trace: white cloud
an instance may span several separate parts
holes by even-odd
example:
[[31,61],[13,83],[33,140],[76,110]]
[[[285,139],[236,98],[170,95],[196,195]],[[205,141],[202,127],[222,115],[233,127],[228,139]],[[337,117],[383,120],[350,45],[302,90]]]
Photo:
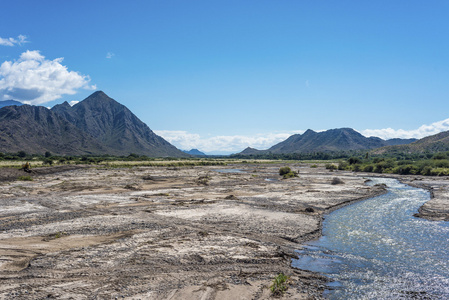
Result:
[[27,39],[27,37],[23,35],[20,35],[16,38],[1,38],[0,36],[0,45],[3,46],[10,46],[21,45],[28,42],[26,39]]
[[[160,130],[154,132],[180,149],[187,150],[195,148],[205,152],[216,152],[225,153],[229,152],[236,153],[241,151],[249,146],[261,150],[265,150],[278,143],[283,141],[294,134],[303,133],[304,131],[279,132],[263,134],[258,134],[250,136],[239,135],[204,137],[198,134],[192,133],[185,131],[172,131]],[[371,129],[361,130],[360,133],[367,137],[374,136],[385,139],[398,138],[422,138],[427,136],[436,134],[440,132],[449,130],[449,119],[436,122],[429,125],[423,125],[416,129],[412,130],[394,129],[390,128],[382,129]],[[314,130],[318,132],[325,130]]]
[[384,139],[399,138],[417,138],[419,139],[428,136],[436,134],[440,132],[449,130],[449,118],[441,121],[435,122],[429,125],[421,125],[418,129],[410,130],[397,129],[397,130],[391,128],[379,129],[370,129],[362,130],[361,133],[366,136],[374,136],[379,137]]
[[109,59],[111,59],[114,55],[115,57],[115,54],[111,52],[109,52],[106,54],[106,58]]
[[74,106],[76,104],[80,102],[81,101],[77,101],[73,100],[74,101],[70,101],[69,104],[70,106]]
[[278,133],[258,134],[250,136],[239,135],[206,137],[202,137],[198,134],[191,133],[184,131],[171,131],[161,130],[154,132],[159,135],[180,149],[187,150],[195,148],[205,152],[219,151],[222,152],[232,152],[237,153],[249,146],[256,149],[263,150],[267,149],[273,145],[286,139],[293,134],[297,133],[301,133],[304,131],[301,131]]
[[29,104],[42,104],[59,98],[64,94],[74,95],[79,88],[89,89],[96,89],[95,85],[89,85],[90,78],[75,71],[68,71],[67,67],[61,64],[64,58],[57,58],[53,60],[48,60],[38,51],[29,51],[23,52],[18,60],[14,61],[5,61],[0,66],[0,99],[7,100],[12,99],[22,101]]

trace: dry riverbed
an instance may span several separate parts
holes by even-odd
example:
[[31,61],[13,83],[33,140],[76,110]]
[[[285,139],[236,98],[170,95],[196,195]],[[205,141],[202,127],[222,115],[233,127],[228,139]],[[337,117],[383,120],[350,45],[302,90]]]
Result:
[[[42,169],[32,174],[33,181],[12,180],[16,175],[16,170],[0,169],[0,299],[41,299],[46,298],[73,299],[268,299],[272,297],[268,288],[276,274],[283,273],[290,276],[289,288],[282,299],[318,299],[326,281],[317,274],[292,268],[290,264],[295,250],[301,247],[301,243],[319,236],[322,214],[347,203],[384,192],[381,187],[369,187],[364,184],[365,179],[348,172],[330,172],[323,167],[311,168],[306,164],[290,164],[291,169],[299,171],[299,177],[283,180],[277,173],[282,164],[242,164],[237,166],[168,168],[164,167],[139,167],[118,169],[99,167],[73,167]],[[240,169],[244,172],[221,173],[216,169]],[[344,183],[332,184],[334,176],[340,178]],[[18,175],[29,175],[23,172]]]

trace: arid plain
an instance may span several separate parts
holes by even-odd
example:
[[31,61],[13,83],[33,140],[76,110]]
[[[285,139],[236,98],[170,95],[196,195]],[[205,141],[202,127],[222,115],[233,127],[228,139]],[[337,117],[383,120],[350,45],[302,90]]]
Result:
[[[291,268],[291,260],[303,242],[319,237],[323,215],[343,205],[386,192],[382,186],[371,187],[364,185],[368,175],[343,171],[328,172],[322,164],[315,168],[308,164],[255,163],[223,166],[110,168],[102,166],[68,166],[37,169],[32,175],[33,181],[11,180],[23,173],[12,169],[1,169],[0,196],[0,298],[5,299],[199,299],[267,299],[272,297],[269,287],[275,276],[281,272],[290,276],[289,287],[283,299],[318,299],[325,286],[326,279],[314,273]],[[435,216],[435,209],[440,212],[439,218],[447,218],[447,213],[438,208],[447,195],[447,180],[442,178],[437,180],[415,176],[402,178],[410,183],[434,190],[435,197],[422,212]],[[299,177],[283,179],[278,173],[281,166],[288,166],[299,173]]]

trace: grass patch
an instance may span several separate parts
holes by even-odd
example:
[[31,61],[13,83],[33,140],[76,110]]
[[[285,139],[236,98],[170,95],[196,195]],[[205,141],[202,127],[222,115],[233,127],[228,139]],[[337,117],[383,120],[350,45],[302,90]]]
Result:
[[282,296],[288,288],[288,286],[290,278],[282,273],[280,273],[274,278],[273,282],[270,287],[270,288],[272,295],[277,296]]
[[33,181],[33,178],[30,176],[19,176],[17,179],[17,180],[22,181]]

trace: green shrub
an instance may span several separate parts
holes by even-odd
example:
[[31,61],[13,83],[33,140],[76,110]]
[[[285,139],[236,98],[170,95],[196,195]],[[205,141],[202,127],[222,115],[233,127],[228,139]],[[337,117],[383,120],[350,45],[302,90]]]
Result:
[[43,160],[43,164],[46,165],[47,165],[47,164],[51,166],[52,164],[53,166],[53,159],[49,158],[44,158]]
[[339,162],[338,166],[338,170],[345,170],[347,169],[349,165],[348,162],[344,161],[340,161],[342,162]]
[[292,171],[291,172],[284,174],[283,175],[283,179],[286,179],[294,177],[298,177],[298,172]]
[[355,172],[360,172],[362,169],[361,165],[357,164],[355,164],[352,166],[352,170]]
[[352,157],[348,159],[348,163],[351,165],[357,164],[361,163],[361,159],[357,157]]
[[289,173],[292,172],[290,167],[281,167],[279,170],[279,175],[281,175],[281,176]]
[[273,281],[272,285],[270,287],[271,293],[276,296],[280,296],[283,295],[288,288],[288,286],[290,278],[282,273],[281,273],[277,275]]
[[431,170],[431,175],[434,176],[449,176],[449,168],[435,168]]
[[434,165],[438,168],[449,168],[449,160],[435,160]]
[[326,165],[325,163],[325,168],[332,171],[337,169],[337,166],[335,164],[327,163]]
[[33,178],[30,176],[20,176],[19,175],[18,180],[23,181],[33,181]]
[[431,175],[432,167],[428,166],[424,166],[426,167],[422,167],[424,168],[420,171],[421,175],[425,175],[427,176]]
[[366,172],[372,172],[374,170],[374,166],[370,164],[371,165],[366,165],[363,167],[363,171]]

